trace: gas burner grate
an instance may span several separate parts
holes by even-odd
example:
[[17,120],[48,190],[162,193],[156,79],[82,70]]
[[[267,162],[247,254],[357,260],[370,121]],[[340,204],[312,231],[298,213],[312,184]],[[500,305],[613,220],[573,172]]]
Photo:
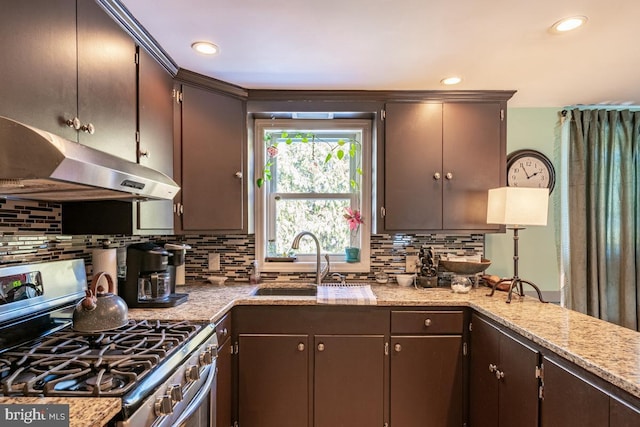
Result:
[[157,321],[130,321],[125,327],[96,334],[83,333],[65,329],[56,332],[0,354],[0,396],[123,396],[138,382],[200,330],[202,325],[185,322]]

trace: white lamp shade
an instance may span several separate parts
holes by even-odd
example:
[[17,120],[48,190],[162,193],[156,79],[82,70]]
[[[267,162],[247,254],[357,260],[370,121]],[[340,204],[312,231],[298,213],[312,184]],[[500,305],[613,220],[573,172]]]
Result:
[[549,194],[549,190],[545,188],[501,187],[502,188],[490,189],[488,193],[487,216],[487,224],[493,224],[518,225],[546,225],[547,221]]

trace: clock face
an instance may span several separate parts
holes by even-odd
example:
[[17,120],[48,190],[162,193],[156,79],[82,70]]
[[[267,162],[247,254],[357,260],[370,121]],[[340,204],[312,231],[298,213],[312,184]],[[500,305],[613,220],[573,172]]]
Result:
[[555,183],[555,177],[553,167],[550,161],[540,154],[521,153],[510,158],[508,162],[507,181],[508,186],[534,188],[547,188],[551,191]]

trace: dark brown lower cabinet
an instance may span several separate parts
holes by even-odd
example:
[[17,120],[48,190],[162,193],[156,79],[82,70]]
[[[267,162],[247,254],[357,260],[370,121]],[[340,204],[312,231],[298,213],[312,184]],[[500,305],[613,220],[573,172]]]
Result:
[[636,427],[640,426],[640,408],[636,407],[635,408],[620,401],[613,397],[610,397],[609,424],[610,427]]
[[[539,380],[535,372],[539,362],[539,352],[525,343],[510,336],[480,317],[474,314],[472,318],[470,376],[470,422],[472,427],[508,427],[512,426],[523,427],[538,427],[539,389]],[[563,424],[554,424],[555,427],[563,426]]]
[[315,355],[314,378],[314,427],[361,427],[384,426],[384,394],[385,339],[384,335],[314,335]]
[[261,334],[240,334],[238,338],[239,345],[238,364],[238,422],[241,427],[303,427],[308,425],[309,403],[309,335]]
[[218,370],[217,385],[216,408],[216,427],[232,427],[232,385],[231,340],[227,339],[218,349],[217,366]]
[[390,414],[391,426],[412,427],[439,426],[438,427],[463,426],[463,400],[462,335],[452,336],[395,336],[391,337]]

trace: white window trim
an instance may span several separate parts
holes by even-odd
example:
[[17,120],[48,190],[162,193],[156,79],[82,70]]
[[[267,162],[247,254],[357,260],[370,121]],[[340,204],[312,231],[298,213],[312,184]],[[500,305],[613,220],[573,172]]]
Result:
[[[360,261],[355,263],[347,263],[342,256],[330,256],[331,272],[350,273],[370,271],[370,239],[372,223],[372,148],[373,144],[372,125],[371,121],[355,119],[325,120],[313,120],[279,119],[275,121],[270,119],[256,119],[254,127],[254,173],[256,177],[260,176],[265,160],[265,145],[262,139],[265,129],[272,128],[277,122],[277,127],[284,130],[307,129],[335,129],[338,123],[341,128],[362,130],[362,166],[363,174],[361,178],[361,210],[369,215],[363,215],[364,223],[360,227],[361,238]],[[298,260],[292,263],[264,262],[268,228],[265,222],[267,203],[266,183],[259,189],[254,182],[255,212],[255,246],[256,259],[261,270],[265,272],[316,272],[316,261]]]

